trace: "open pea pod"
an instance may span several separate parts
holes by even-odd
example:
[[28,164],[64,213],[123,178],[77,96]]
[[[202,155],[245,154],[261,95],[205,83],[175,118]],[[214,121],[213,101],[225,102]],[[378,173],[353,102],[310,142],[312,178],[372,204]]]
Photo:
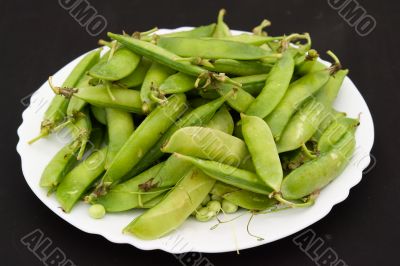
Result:
[[112,81],[116,81],[122,79],[126,77],[133,72],[138,65],[140,61],[140,57],[128,49],[123,47],[116,50],[113,54],[111,58],[104,57],[108,60],[102,60],[97,64],[90,69],[89,74],[91,76],[103,80]]

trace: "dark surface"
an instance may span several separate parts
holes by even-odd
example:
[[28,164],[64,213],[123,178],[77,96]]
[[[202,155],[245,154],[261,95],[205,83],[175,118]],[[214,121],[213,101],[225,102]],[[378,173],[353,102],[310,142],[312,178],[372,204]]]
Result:
[[[200,25],[214,21],[219,7],[226,7],[229,13],[226,20],[232,28],[246,30],[250,29],[265,17],[273,21],[273,27],[269,30],[271,34],[309,31],[312,35],[315,48],[322,51],[332,48],[351,71],[350,76],[360,90],[371,110],[374,119],[376,136],[373,154],[377,162],[375,168],[352,190],[348,199],[333,208],[329,215],[310,227],[320,237],[349,265],[399,265],[398,257],[400,230],[400,202],[399,198],[400,180],[393,169],[399,162],[398,148],[400,143],[398,116],[399,93],[398,82],[400,69],[397,27],[399,23],[399,1],[374,1],[358,0],[362,5],[377,21],[377,27],[369,36],[361,37],[328,5],[327,0],[245,1],[150,1],[137,0],[123,1],[92,1],[91,3],[108,21],[107,31],[125,31],[145,30],[155,26],[172,28],[183,25]],[[0,132],[2,143],[2,181],[0,187],[0,265],[45,265],[20,243],[20,238],[38,228],[53,241],[53,248],[57,246],[77,265],[180,265],[175,256],[159,251],[141,251],[131,246],[114,244],[101,237],[82,232],[60,219],[39,201],[26,184],[21,172],[19,157],[15,150],[17,139],[16,130],[21,122],[21,114],[24,107],[20,102],[21,98],[33,92],[53,73],[82,53],[96,46],[97,37],[91,37],[55,0],[29,1],[16,0],[0,2],[1,61],[2,93],[1,100],[2,128]],[[234,253],[204,255],[215,265],[316,265],[313,261],[292,242],[293,235],[270,244],[244,251],[239,256]],[[105,31],[99,37],[105,37]]]

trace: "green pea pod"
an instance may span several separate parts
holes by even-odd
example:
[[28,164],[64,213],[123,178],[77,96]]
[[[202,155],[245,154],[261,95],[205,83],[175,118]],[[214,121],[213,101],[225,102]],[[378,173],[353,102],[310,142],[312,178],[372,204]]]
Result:
[[272,190],[264,184],[264,183],[255,173],[215,161],[205,160],[194,157],[183,155],[182,154],[174,153],[174,156],[190,162],[195,166],[206,174],[213,178],[221,182],[243,189],[257,193],[265,195],[271,194]]
[[171,190],[161,202],[138,217],[125,227],[123,231],[124,233],[133,235],[141,239],[157,239],[169,233],[180,226],[191,214],[202,201],[205,196],[209,193],[215,182],[215,181],[204,174],[200,171],[194,170],[188,173],[177,185],[174,189]]
[[[64,97],[60,95],[55,95],[50,104],[45,112],[41,125],[40,134],[35,138],[29,141],[30,144],[38,140],[43,137],[47,136],[58,124],[64,120],[67,111],[69,99]],[[78,63],[68,76],[62,85],[62,87],[73,88],[78,82],[87,70],[91,68],[94,64],[98,62],[100,56],[101,48],[91,52],[84,56],[82,60]]]
[[203,39],[170,37],[172,38],[162,38],[158,41],[157,45],[179,56],[184,57],[194,58],[198,57],[206,59],[225,59],[248,60],[256,60],[268,57],[276,58],[276,54],[253,45],[237,42],[215,39]]
[[108,169],[117,154],[121,148],[129,138],[132,133],[133,133],[134,129],[134,124],[133,119],[131,114],[125,111],[120,110],[111,108],[107,108],[106,113],[108,133],[108,149],[106,159],[105,168]]
[[180,72],[177,73],[169,77],[163,82],[159,88],[160,92],[164,94],[183,93],[195,88],[195,86],[196,78],[193,77]]
[[128,49],[124,48],[119,48],[113,53],[112,57],[107,60],[102,60],[94,66],[89,70],[89,75],[102,80],[113,81],[119,80],[126,77],[133,72],[138,65],[140,61],[140,57],[132,52]]
[[340,70],[335,75],[330,77],[327,83],[319,90],[317,94],[305,103],[289,121],[277,145],[279,152],[283,152],[296,149],[308,141],[314,134],[318,128],[319,124],[323,121],[325,117],[330,115],[331,106],[336,97],[347,74],[349,70]]
[[215,38],[221,38],[232,35],[228,26],[224,21],[224,17],[226,13],[226,11],[225,9],[221,9],[218,14],[218,17],[216,26],[212,36]]
[[113,39],[114,39],[123,44],[128,48],[137,53],[150,59],[151,60],[167,66],[171,68],[189,75],[195,76],[199,76],[208,72],[208,71],[198,66],[193,65],[189,62],[184,60],[175,54],[161,47],[148,42],[139,40],[131,37],[110,33],[108,33],[108,36]]
[[78,142],[74,141],[65,146],[58,152],[56,154],[47,165],[43,172],[39,183],[42,188],[46,188],[50,193],[57,187],[60,182],[71,169],[76,162],[77,161],[76,157],[80,147]]
[[[181,31],[164,34],[162,34],[159,36],[163,38],[166,37],[190,37],[197,38],[208,37],[212,36],[213,33],[215,29],[216,24],[212,22],[212,24],[197,27],[190,30]],[[151,41],[153,37],[152,35],[148,36],[145,36],[140,39],[147,41]]]
[[132,169],[161,137],[175,121],[187,108],[186,97],[182,94],[175,94],[168,98],[168,102],[164,106],[159,106],[149,115],[144,120],[133,133],[120,150],[115,157],[102,179],[102,186],[108,187],[110,185],[118,181]]
[[130,172],[128,173],[128,177],[131,177],[137,174],[146,169],[151,165],[157,160],[163,156],[163,151],[162,153],[161,148],[179,128],[191,126],[201,126],[206,124],[212,119],[214,115],[224,102],[226,100],[222,97],[218,99],[210,102],[193,110],[186,114],[177,122],[171,126],[168,130],[158,141],[146,154],[136,166],[132,168]]
[[329,126],[336,120],[346,116],[346,113],[344,112],[340,112],[333,109],[331,109],[329,113],[320,124],[317,130],[314,135],[313,134],[312,140],[318,142],[322,135]]
[[330,71],[323,70],[321,71],[313,72],[306,75],[296,81],[289,86],[285,95],[280,102],[273,111],[264,119],[270,127],[276,141],[279,141],[281,135],[290,118],[306,99],[319,90],[329,79],[330,75]]
[[217,181],[210,193],[217,196],[221,197],[227,200],[240,207],[250,210],[260,211],[268,209],[277,204],[277,201],[264,195],[245,190],[225,184]]
[[154,109],[155,103],[150,99],[150,95],[152,91],[158,89],[165,80],[169,75],[173,74],[173,70],[163,65],[153,62],[151,66],[147,72],[145,78],[141,87],[140,94],[142,102],[142,106],[143,112],[146,114],[150,112]]
[[319,152],[322,153],[328,152],[348,131],[355,131],[355,130],[359,124],[359,119],[355,119],[344,117],[342,117],[333,122],[325,131],[322,135],[318,142],[318,147],[317,147]]
[[105,125],[107,125],[107,121],[105,108],[98,107],[93,105],[91,105],[90,108],[91,108],[91,112],[96,120],[102,124]]
[[107,150],[107,147],[105,147],[100,150],[94,152],[86,159],[82,163],[75,167],[72,171],[67,174],[59,186],[56,192],[56,197],[62,208],[64,212],[70,212],[73,207],[82,196],[89,187],[104,171],[104,167]]
[[131,88],[139,86],[142,84],[145,78],[146,74],[149,69],[151,65],[151,61],[143,57],[142,57],[140,62],[136,68],[131,74],[124,78],[118,81],[118,85],[119,84],[128,88]]
[[249,152],[244,141],[219,130],[201,127],[186,127],[178,130],[172,135],[168,142],[162,147],[162,151],[168,153],[178,153],[210,160],[214,160],[223,163],[247,169],[254,169]]
[[[55,190],[59,184],[65,176],[72,168],[75,164],[77,162],[80,150],[84,151],[85,149],[87,150],[86,146],[87,140],[92,130],[91,127],[90,117],[85,117],[80,119],[74,124],[69,125],[68,129],[73,137],[73,141],[62,148],[50,161],[45,168],[41,176],[40,183],[39,183],[41,187],[48,189],[49,193]],[[96,140],[92,139],[90,143],[94,143],[95,145]],[[98,134],[94,133],[92,137],[96,137]]]
[[288,200],[300,199],[323,188],[328,184],[343,171],[350,160],[355,147],[355,142],[354,133],[348,131],[335,146],[328,152],[315,159],[304,164],[293,171],[283,180],[281,191],[283,197]]
[[238,35],[221,37],[220,39],[225,40],[231,41],[240,42],[257,46],[262,46],[260,45],[266,44],[270,42],[282,40],[284,36],[271,37],[273,36],[264,36],[249,34],[242,34]]
[[239,76],[244,76],[261,74],[265,74],[270,72],[272,66],[268,63],[264,63],[260,61],[242,61],[231,59],[218,59],[211,62],[212,66],[205,66],[203,67],[211,71]]
[[241,114],[242,130],[245,142],[246,143],[252,158],[255,168],[257,174],[265,184],[274,190],[279,191],[283,176],[283,173],[279,156],[272,134],[268,126],[263,119],[256,116],[248,116]]
[[290,80],[292,79],[294,68],[293,50],[287,50],[283,55],[281,59],[274,65],[265,83],[265,86],[260,93],[249,107],[246,112],[246,114],[263,118],[270,114],[279,103],[284,96],[289,86]]
[[245,91],[254,96],[259,94],[264,87],[268,74],[261,74],[257,75],[254,75],[238,77],[231,79],[238,83],[243,84],[242,85],[241,89]]
[[[141,191],[139,185],[144,184],[150,180],[154,180],[158,173],[162,169],[164,162],[156,165],[134,177],[122,183],[121,183],[110,189],[106,195],[94,198],[92,203],[100,204],[103,205],[107,212],[119,212],[129,210],[140,206],[140,199],[143,203],[147,202],[143,199],[145,192],[141,195]],[[158,182],[154,181],[153,184],[155,184]]]
[[[108,90],[106,86],[100,83],[99,85],[88,88],[83,87],[78,89],[74,94],[77,98],[81,99],[90,104],[100,107],[121,109],[130,112],[141,114],[142,112],[142,105],[140,97],[140,92],[134,90],[126,89],[121,88],[117,86],[113,86]],[[61,93],[65,93],[69,94],[73,90],[64,89]],[[115,99],[111,98],[109,91],[111,92]]]
[[234,123],[233,119],[226,106],[222,106],[215,114],[211,120],[207,125],[206,127],[219,130],[226,133],[230,135],[232,135],[234,128]]

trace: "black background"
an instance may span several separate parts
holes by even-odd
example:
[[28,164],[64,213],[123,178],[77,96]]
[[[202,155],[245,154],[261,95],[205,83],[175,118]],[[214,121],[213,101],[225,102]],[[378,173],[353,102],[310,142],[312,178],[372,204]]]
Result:
[[[350,197],[332,209],[328,216],[310,227],[349,265],[399,265],[400,213],[400,178],[394,170],[399,162],[399,124],[398,120],[399,90],[398,86],[400,65],[398,34],[400,1],[373,1],[359,0],[360,4],[377,20],[377,27],[369,36],[361,37],[328,4],[327,0],[287,0],[205,1],[152,0],[100,1],[90,0],[91,4],[108,20],[107,29],[99,37],[105,37],[106,31],[125,31],[145,30],[155,26],[170,28],[186,25],[202,25],[214,21],[219,8],[226,7],[229,13],[226,19],[232,29],[249,30],[265,17],[274,23],[268,31],[272,34],[309,31],[313,38],[315,48],[320,51],[331,49],[340,57],[344,65],[351,70],[350,76],[368,103],[374,119],[376,139],[372,153],[376,160],[376,165],[351,192]],[[91,37],[55,0],[25,1],[20,0],[8,1],[0,0],[0,44],[1,86],[0,90],[2,127],[0,131],[1,141],[0,222],[0,265],[44,265],[20,243],[21,237],[38,228],[77,265],[180,265],[173,255],[159,251],[141,251],[129,245],[114,244],[99,236],[88,234],[80,231],[56,216],[36,198],[25,182],[20,169],[20,160],[15,150],[17,139],[16,130],[21,122],[21,114],[24,107],[20,100],[34,91],[45,81],[47,77],[78,56],[96,46],[97,37]],[[259,247],[242,251],[240,255],[233,253],[205,255],[215,265],[316,265],[292,241],[293,235],[284,239]]]

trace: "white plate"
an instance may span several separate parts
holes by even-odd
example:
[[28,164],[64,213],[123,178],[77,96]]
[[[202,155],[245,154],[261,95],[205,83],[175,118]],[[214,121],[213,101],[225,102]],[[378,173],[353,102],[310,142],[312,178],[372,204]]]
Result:
[[[18,130],[19,140],[17,150],[21,157],[23,173],[28,184],[32,190],[43,203],[59,216],[74,226],[85,232],[101,235],[112,242],[119,243],[127,243],[144,250],[160,249],[172,253],[179,253],[191,251],[212,253],[232,251],[249,248],[265,244],[285,237],[295,233],[314,223],[327,215],[333,206],[342,201],[348,196],[350,189],[362,179],[362,171],[370,164],[370,151],[373,145],[374,137],[374,129],[371,114],[363,98],[351,80],[346,78],[334,105],[338,110],[345,111],[350,117],[357,117],[361,112],[361,123],[356,133],[357,149],[351,162],[344,172],[322,191],[314,206],[302,209],[292,209],[274,213],[258,215],[254,217],[250,226],[251,232],[264,238],[262,242],[248,235],[246,227],[250,214],[246,214],[235,221],[220,225],[214,230],[209,230],[217,221],[212,221],[205,223],[198,222],[191,218],[175,232],[161,239],[149,241],[144,241],[131,236],[124,235],[121,231],[130,221],[141,213],[140,211],[133,211],[117,214],[108,214],[104,219],[96,220],[90,218],[87,212],[88,206],[82,203],[78,204],[70,214],[65,214],[60,208],[54,196],[48,197],[45,190],[41,189],[38,184],[43,169],[53,156],[66,142],[65,137],[53,136],[43,139],[32,145],[28,145],[27,141],[38,134],[40,122],[53,94],[46,81],[31,97],[31,104],[23,113],[23,121]],[[58,71],[53,78],[54,84],[61,84],[73,68],[83,56],[82,55]],[[160,30],[164,33],[170,32],[172,30]],[[232,215],[225,220],[236,216]]]

